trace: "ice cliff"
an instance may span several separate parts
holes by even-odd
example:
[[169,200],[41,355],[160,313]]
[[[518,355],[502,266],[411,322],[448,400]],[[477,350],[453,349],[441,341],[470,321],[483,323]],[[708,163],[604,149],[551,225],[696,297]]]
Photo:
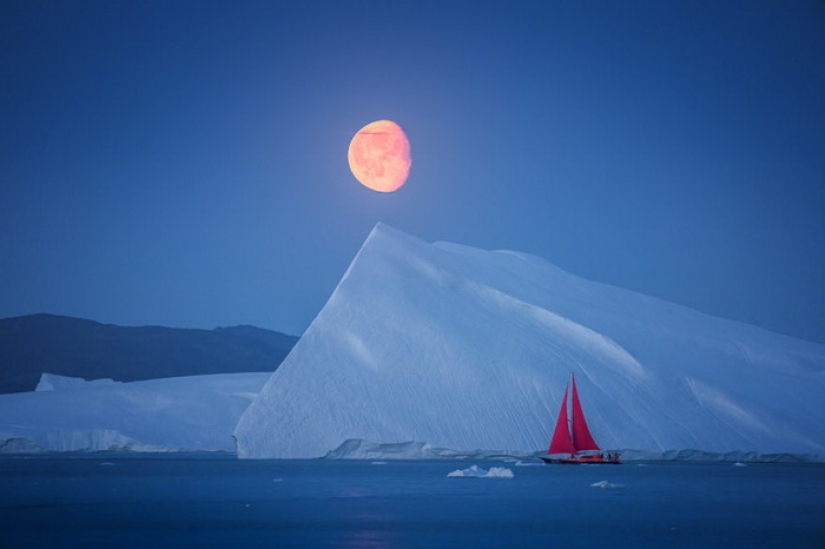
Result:
[[0,395],[0,452],[77,451],[235,451],[232,431],[240,415],[268,378],[269,373],[250,373],[182,377],[123,383],[106,380],[87,381],[44,373],[37,391]]
[[429,244],[380,223],[371,233],[330,298],[294,349],[244,412],[234,432],[240,458],[305,458],[325,456],[353,439],[384,445],[415,441],[458,452],[483,450],[522,454],[546,449],[566,382],[574,372],[593,436],[605,448],[657,452],[692,449],[702,452],[785,452],[825,455],[825,347],[712,316],[640,294],[578,278],[537,257],[506,251],[493,252],[447,243]]

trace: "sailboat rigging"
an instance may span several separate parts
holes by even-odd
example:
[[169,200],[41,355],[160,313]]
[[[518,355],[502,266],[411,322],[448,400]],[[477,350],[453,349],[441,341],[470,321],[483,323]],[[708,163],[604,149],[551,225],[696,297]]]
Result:
[[[618,452],[603,455],[599,447],[592,436],[586,422],[579,398],[574,376],[571,375],[571,384],[565,388],[561,407],[546,456],[540,456],[543,461],[547,463],[576,464],[586,463],[607,464],[620,464]],[[570,392],[572,404],[571,409],[572,421],[568,415],[568,391]]]

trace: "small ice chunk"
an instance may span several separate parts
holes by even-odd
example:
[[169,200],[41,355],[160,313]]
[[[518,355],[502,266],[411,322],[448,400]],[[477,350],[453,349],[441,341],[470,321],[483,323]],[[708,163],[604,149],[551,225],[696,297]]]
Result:
[[453,478],[514,478],[514,474],[509,468],[499,467],[491,467],[489,471],[479,467],[477,465],[473,465],[466,469],[452,471],[446,476]]
[[491,467],[486,476],[488,478],[514,478],[514,474],[509,468],[501,467]]
[[621,488],[625,485],[610,482],[605,480],[597,482],[590,485],[590,487],[604,489],[610,489]]

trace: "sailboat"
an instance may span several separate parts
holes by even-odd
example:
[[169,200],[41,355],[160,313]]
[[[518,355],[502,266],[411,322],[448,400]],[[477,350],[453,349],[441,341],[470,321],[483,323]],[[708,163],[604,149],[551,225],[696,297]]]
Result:
[[[575,377],[571,375],[571,383],[565,390],[562,403],[548,451],[547,456],[540,456],[544,462],[558,464],[580,464],[584,463],[601,464],[620,464],[618,451],[604,456],[591,434],[587,425],[581,406],[575,382]],[[568,420],[568,392],[571,388],[572,412],[572,421]]]

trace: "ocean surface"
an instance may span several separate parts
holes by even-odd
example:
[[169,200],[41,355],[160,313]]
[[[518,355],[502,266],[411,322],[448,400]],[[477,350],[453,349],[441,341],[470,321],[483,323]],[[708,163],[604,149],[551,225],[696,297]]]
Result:
[[[228,456],[87,454],[69,456],[0,457],[0,547],[9,549],[61,547],[144,548],[177,547],[267,548],[526,547],[597,547],[603,549],[634,547],[766,547],[825,548],[825,464],[627,463],[619,466],[526,464],[496,461],[240,461]],[[498,466],[511,470],[513,478],[453,478],[447,474],[476,465],[485,471]]]

